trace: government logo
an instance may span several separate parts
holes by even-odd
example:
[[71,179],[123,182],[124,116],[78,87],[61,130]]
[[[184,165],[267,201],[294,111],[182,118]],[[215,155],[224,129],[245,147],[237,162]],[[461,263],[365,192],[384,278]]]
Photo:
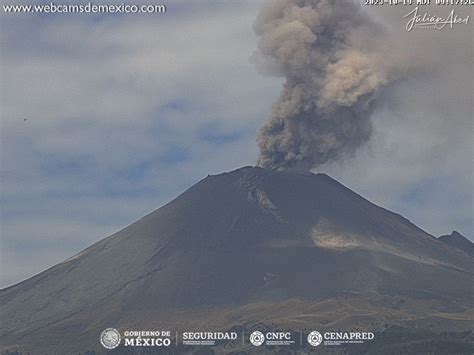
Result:
[[313,331],[308,335],[307,339],[309,344],[316,347],[317,346],[318,346],[322,343],[323,339],[322,335],[317,331]]
[[120,343],[121,339],[120,333],[116,329],[112,328],[107,328],[101,333],[100,337],[100,341],[103,347],[107,349],[113,349],[117,347]]
[[255,346],[260,346],[264,343],[265,339],[265,338],[263,333],[259,331],[254,331],[250,336],[250,342]]

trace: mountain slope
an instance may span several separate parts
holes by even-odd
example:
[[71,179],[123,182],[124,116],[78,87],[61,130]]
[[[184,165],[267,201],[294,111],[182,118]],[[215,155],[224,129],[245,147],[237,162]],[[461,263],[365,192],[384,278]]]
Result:
[[450,235],[445,235],[438,238],[441,241],[446,244],[450,246],[458,249],[461,250],[471,256],[474,257],[474,243],[473,243],[468,239],[458,232],[457,231],[453,231]]
[[[75,256],[23,282],[0,291],[0,312],[2,319],[0,330],[0,345],[27,344],[38,346],[45,334],[61,334],[65,338],[71,332],[78,334],[67,348],[79,351],[92,340],[96,346],[96,331],[112,324],[130,324],[130,313],[145,315],[137,321],[144,327],[149,309],[161,315],[175,310],[241,306],[254,303],[282,302],[294,298],[317,301],[337,297],[349,293],[455,300],[470,304],[474,267],[473,258],[429,235],[401,216],[376,206],[324,174],[281,172],[253,167],[245,167],[235,171],[205,178],[171,202],[111,236],[102,240]],[[167,327],[174,326],[168,318]]]

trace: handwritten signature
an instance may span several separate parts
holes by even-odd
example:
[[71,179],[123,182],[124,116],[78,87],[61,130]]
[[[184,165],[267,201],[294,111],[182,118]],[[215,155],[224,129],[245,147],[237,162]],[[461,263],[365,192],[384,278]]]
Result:
[[433,28],[439,30],[444,29],[448,24],[452,28],[458,24],[468,24],[470,16],[461,17],[456,14],[454,9],[452,9],[448,16],[444,17],[433,15],[426,12],[422,14],[419,13],[419,7],[417,6],[403,17],[409,19],[406,26],[406,30],[410,31],[415,28]]

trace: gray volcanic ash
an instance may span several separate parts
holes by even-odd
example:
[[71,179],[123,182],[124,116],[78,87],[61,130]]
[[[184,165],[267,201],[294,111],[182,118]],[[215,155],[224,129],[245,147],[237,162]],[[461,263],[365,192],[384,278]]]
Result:
[[275,0],[267,2],[253,26],[258,37],[258,49],[253,58],[262,71],[285,78],[283,90],[270,115],[259,132],[257,140],[261,152],[257,165],[268,168],[308,170],[352,154],[370,138],[372,130],[371,117],[375,107],[376,99],[383,88],[388,88],[408,66],[408,61],[401,59],[384,29],[365,13],[357,1],[309,0]]

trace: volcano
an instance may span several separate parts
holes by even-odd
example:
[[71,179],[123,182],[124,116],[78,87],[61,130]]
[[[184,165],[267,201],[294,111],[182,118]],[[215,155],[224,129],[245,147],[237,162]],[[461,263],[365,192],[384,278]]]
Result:
[[278,171],[254,167],[245,167],[231,172],[207,177],[167,204],[120,231],[102,240],[63,262],[29,279],[0,291],[0,348],[35,353],[77,353],[101,348],[97,338],[101,330],[111,326],[118,329],[220,329],[233,326],[251,327],[256,324],[301,329],[307,327],[359,328],[384,329],[391,325],[409,325],[416,321],[418,327],[432,327],[434,323],[448,330],[468,329],[473,319],[474,258],[469,254],[428,234],[403,217],[373,204],[325,174]]

